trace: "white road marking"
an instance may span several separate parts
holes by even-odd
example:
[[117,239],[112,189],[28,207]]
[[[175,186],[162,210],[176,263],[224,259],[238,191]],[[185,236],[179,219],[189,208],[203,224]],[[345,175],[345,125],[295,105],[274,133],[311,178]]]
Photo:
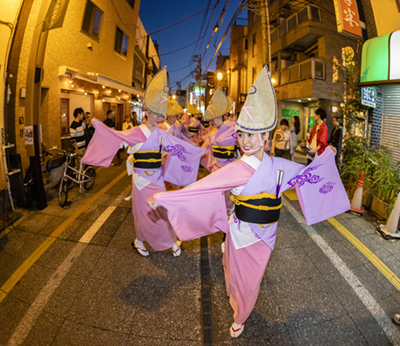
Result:
[[110,206],[103,212],[87,231],[81,238],[79,241],[81,243],[89,243],[93,237],[101,227],[116,208],[115,206]]
[[111,204],[92,225],[81,238],[79,242],[75,245],[71,251],[62,263],[57,269],[51,278],[42,289],[31,306],[29,308],[10,338],[7,345],[13,346],[22,345],[36,321],[38,317],[45,307],[58,286],[69,271],[74,263],[80,255],[86,248],[89,242],[119,204],[124,198],[132,186],[128,186]]
[[286,197],[283,197],[285,206],[291,214],[302,227],[310,236],[313,240],[321,249],[344,278],[370,312],[387,336],[390,341],[395,345],[400,345],[400,334],[397,328],[379,304],[362,284],[357,277],[348,267],[345,263],[334,251],[316,231],[312,226],[306,225],[304,218],[290,203]]

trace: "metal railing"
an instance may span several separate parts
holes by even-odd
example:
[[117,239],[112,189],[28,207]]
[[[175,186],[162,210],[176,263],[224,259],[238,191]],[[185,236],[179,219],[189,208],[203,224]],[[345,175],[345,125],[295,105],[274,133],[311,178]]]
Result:
[[325,80],[325,64],[324,60],[313,58],[311,58],[304,61],[297,63],[286,68],[275,72],[272,75],[272,81],[274,86],[277,86],[295,82],[302,80],[309,79],[318,79]]
[[320,11],[319,7],[317,7],[312,5],[308,5],[296,13],[287,18],[277,27],[271,31],[271,41],[272,43],[276,41],[287,33],[295,28],[302,23],[307,20],[314,20],[321,21]]

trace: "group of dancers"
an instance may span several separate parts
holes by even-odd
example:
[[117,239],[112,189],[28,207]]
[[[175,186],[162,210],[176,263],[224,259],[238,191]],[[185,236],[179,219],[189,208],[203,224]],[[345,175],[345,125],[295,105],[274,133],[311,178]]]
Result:
[[[95,134],[82,160],[86,164],[108,167],[121,145],[128,146],[127,170],[132,174],[132,210],[136,235],[133,247],[142,256],[149,256],[145,241],[156,251],[171,249],[173,256],[179,256],[181,252],[180,243],[222,231],[226,236],[222,263],[224,268],[227,295],[234,313],[230,333],[232,337],[237,337],[243,332],[245,324],[255,305],[264,273],[275,244],[283,192],[295,187],[307,224],[319,222],[350,209],[349,202],[335,165],[335,155],[329,148],[312,163],[306,167],[285,159],[270,157],[264,152],[270,131],[277,125],[277,107],[275,95],[268,70],[265,66],[249,91],[238,120],[222,118],[231,110],[232,100],[217,88],[202,118],[199,118],[200,111],[193,105],[188,104],[187,109],[182,118],[178,119],[184,111],[177,101],[169,98],[166,67],[157,73],[147,87],[144,97],[144,105],[147,111],[147,123],[125,131],[112,130],[94,119]],[[202,179],[196,181],[200,164],[211,173]],[[171,191],[166,191],[165,182],[172,184]]]

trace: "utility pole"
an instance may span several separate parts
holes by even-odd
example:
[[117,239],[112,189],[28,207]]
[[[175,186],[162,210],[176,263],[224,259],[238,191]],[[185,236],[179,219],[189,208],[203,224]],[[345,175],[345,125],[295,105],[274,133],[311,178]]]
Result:
[[269,72],[271,69],[271,47],[269,17],[269,4],[268,0],[259,0],[259,5],[261,17],[261,24],[263,44],[263,65],[268,65]]

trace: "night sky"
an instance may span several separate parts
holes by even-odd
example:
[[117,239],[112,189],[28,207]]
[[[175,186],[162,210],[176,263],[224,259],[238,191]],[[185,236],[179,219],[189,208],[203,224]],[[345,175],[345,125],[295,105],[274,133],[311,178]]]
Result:
[[[159,45],[159,50],[162,67],[166,66],[169,73],[172,91],[174,91],[178,88],[176,82],[181,80],[183,90],[190,82],[194,81],[190,73],[196,66],[195,62],[189,66],[193,55],[203,55],[212,33],[226,1],[210,0],[211,5],[204,23],[202,34],[200,36],[200,31],[206,12],[204,11],[200,14],[192,18],[163,31],[153,34],[151,34],[170,25],[183,20],[207,8],[209,1],[205,0],[193,1],[195,0],[141,0],[139,15],[147,32]],[[202,64],[203,70],[209,63],[212,57],[232,18],[239,6],[241,0],[230,0],[222,25],[213,37]],[[222,46],[222,50],[217,54],[229,55],[229,48],[230,38],[228,34]],[[179,49],[188,45],[199,39],[203,35],[206,28],[208,29],[203,39],[186,48],[171,54],[165,54]],[[245,10],[238,17],[237,24],[246,24],[245,20],[239,18],[248,18]],[[209,68],[209,71],[215,71],[215,58]],[[207,25],[213,11],[213,6],[217,4],[208,28]]]

